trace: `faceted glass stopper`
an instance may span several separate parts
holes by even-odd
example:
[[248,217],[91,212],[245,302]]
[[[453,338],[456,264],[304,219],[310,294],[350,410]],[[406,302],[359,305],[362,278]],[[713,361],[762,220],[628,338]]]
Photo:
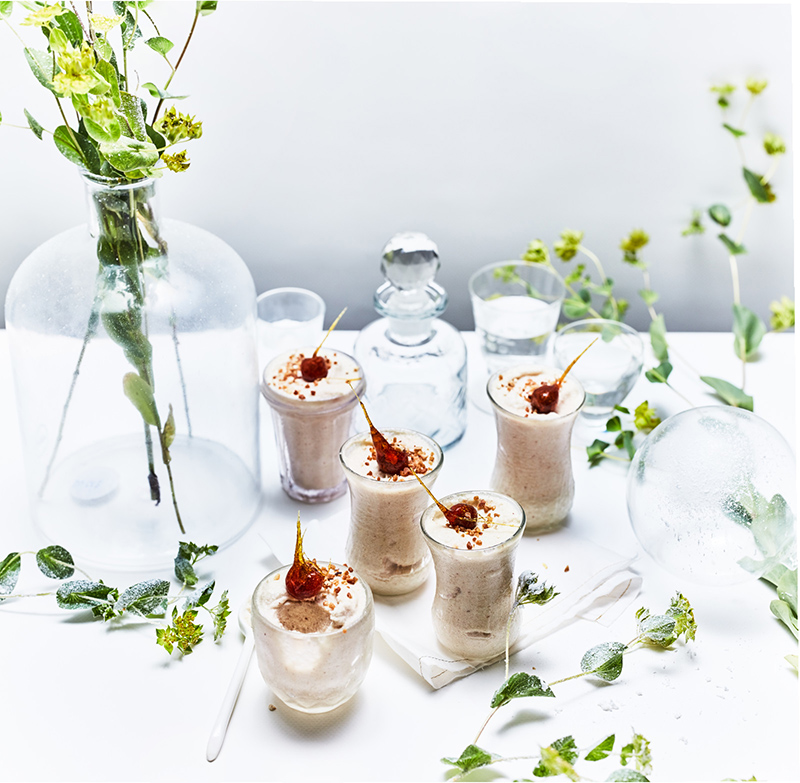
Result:
[[433,281],[440,264],[437,246],[427,235],[417,232],[396,233],[385,245],[382,256],[381,270],[391,284],[401,291],[409,291],[423,289]]

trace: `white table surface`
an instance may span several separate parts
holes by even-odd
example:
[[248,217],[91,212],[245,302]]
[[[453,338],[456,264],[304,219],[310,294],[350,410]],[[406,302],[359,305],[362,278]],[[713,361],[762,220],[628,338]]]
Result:
[[[473,739],[486,715],[492,694],[504,679],[501,663],[434,691],[378,638],[365,685],[350,703],[329,715],[305,716],[283,707],[269,692],[252,661],[219,759],[205,761],[207,739],[242,646],[234,616],[221,643],[204,641],[190,657],[169,656],[155,644],[153,627],[146,623],[116,627],[57,609],[53,597],[8,600],[0,608],[0,780],[343,780],[444,781],[453,775],[439,758],[458,755]],[[583,449],[596,435],[579,428],[574,437],[575,504],[567,524],[569,531],[619,552],[640,555],[633,567],[644,576],[641,595],[610,628],[580,620],[513,657],[511,671],[534,671],[547,682],[578,672],[583,651],[603,641],[627,641],[635,635],[635,610],[642,604],[659,613],[678,589],[693,603],[699,627],[696,641],[665,652],[643,648],[626,656],[622,677],[610,685],[586,677],[557,687],[556,699],[519,699],[504,707],[490,723],[479,745],[502,756],[537,755],[538,749],[569,733],[587,750],[610,733],[626,743],[635,729],[652,741],[653,780],[800,779],[797,675],[783,658],[797,649],[792,635],[768,612],[773,593],[762,581],[729,587],[697,586],[665,572],[641,550],[629,524],[625,501],[625,467],[608,461],[590,471]],[[238,608],[273,561],[260,533],[294,527],[298,506],[280,490],[269,418],[262,402],[263,508],[245,536],[204,564]],[[34,550],[45,544],[30,524],[5,332],[0,332],[0,560],[10,551]],[[748,366],[748,390],[756,399],[756,412],[779,428],[795,446],[794,336],[767,334],[758,360]],[[437,489],[440,494],[486,485],[494,458],[495,436],[492,418],[470,403],[467,433],[447,454]],[[670,334],[671,346],[703,373],[736,381],[740,374],[729,334]],[[687,407],[677,394],[641,379],[629,398],[634,405],[647,398],[664,418]],[[717,402],[702,383],[676,358],[672,382],[698,406]],[[474,772],[469,780],[530,778],[536,761],[518,761]],[[349,507],[347,495],[327,505],[302,508],[304,518],[324,519]],[[135,582],[137,574],[92,574],[123,586]],[[472,334],[467,334],[473,378],[482,370]],[[582,763],[583,774],[602,780],[617,764],[601,768]],[[355,334],[344,332],[331,336],[331,346],[349,349]],[[557,585],[557,574],[543,576]],[[520,555],[517,570],[527,567]]]

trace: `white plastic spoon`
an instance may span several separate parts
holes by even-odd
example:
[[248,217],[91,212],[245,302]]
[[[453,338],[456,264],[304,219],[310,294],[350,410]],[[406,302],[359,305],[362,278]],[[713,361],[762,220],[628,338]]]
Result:
[[254,650],[254,645],[251,622],[251,610],[249,599],[241,607],[238,614],[239,626],[244,636],[244,642],[237,665],[229,685],[210,735],[207,747],[207,760],[212,763],[220,753],[234,708]]

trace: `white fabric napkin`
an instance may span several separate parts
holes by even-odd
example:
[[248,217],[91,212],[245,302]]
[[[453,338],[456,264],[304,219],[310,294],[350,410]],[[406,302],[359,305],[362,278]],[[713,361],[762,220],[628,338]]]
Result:
[[[640,592],[641,577],[628,568],[635,558],[624,557],[563,529],[546,535],[524,535],[520,543],[516,559],[516,573],[531,569],[544,581],[555,587],[559,595],[544,606],[531,605],[520,607],[522,615],[522,631],[511,652],[523,649],[577,620],[594,621],[606,626],[614,622]],[[454,659],[438,642],[433,631],[430,612],[435,590],[435,577],[433,573],[424,585],[406,596],[375,596],[376,628],[389,646],[431,686],[437,689],[500,659],[503,655],[488,659]],[[350,511],[346,510],[323,522],[315,519],[304,525],[304,551],[316,560],[343,562]],[[296,528],[292,527],[262,529],[260,534],[281,562],[288,563],[292,560]]]

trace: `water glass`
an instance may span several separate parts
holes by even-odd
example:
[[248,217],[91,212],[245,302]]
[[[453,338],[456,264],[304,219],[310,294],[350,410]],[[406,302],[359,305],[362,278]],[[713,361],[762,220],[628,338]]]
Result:
[[312,291],[303,288],[285,287],[268,290],[257,297],[257,321],[260,365],[263,367],[266,362],[282,351],[308,345],[318,345],[322,339],[323,322],[325,314],[325,303],[321,297]]
[[553,348],[555,365],[562,369],[566,368],[592,341],[596,340],[595,344],[583,355],[570,372],[584,387],[587,396],[582,415],[588,421],[605,419],[612,413],[614,406],[622,403],[639,378],[643,364],[644,344],[638,332],[625,324],[616,321],[603,319],[587,319],[574,322],[561,328],[556,335]]
[[483,356],[490,374],[509,366],[546,354],[550,337],[556,328],[565,291],[564,283],[552,270],[543,265],[520,261],[505,261],[484,266],[470,278],[468,285],[472,303],[475,326]]

